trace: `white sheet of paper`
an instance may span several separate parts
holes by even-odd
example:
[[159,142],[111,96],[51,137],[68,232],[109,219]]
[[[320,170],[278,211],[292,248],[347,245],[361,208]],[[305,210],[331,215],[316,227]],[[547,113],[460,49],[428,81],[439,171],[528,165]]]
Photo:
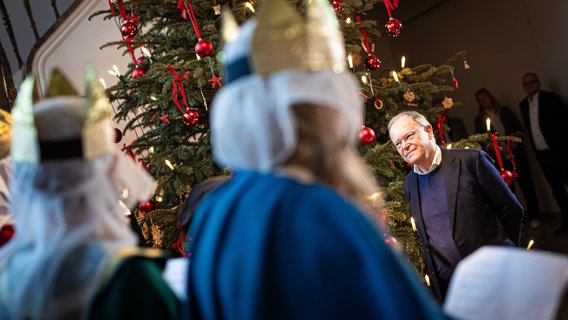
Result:
[[163,276],[166,281],[179,299],[184,301],[187,300],[186,287],[187,274],[189,262],[188,258],[179,257],[181,258],[173,258],[167,260],[166,265],[163,272]]
[[527,250],[523,248],[517,248],[497,246],[486,246],[479,249],[461,261],[458,265],[452,279],[444,305],[444,310],[448,315],[465,320],[520,320],[545,320],[554,319],[564,290],[568,281],[568,256],[544,251]]

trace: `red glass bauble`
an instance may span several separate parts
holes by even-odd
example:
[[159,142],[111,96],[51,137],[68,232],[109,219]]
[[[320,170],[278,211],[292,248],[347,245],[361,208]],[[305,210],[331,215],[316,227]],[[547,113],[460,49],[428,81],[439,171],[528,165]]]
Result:
[[341,10],[341,7],[340,6],[343,0],[332,0],[332,7],[333,11],[337,12],[337,11]]
[[201,57],[209,56],[212,52],[213,50],[213,46],[211,42],[207,40],[201,40],[203,39],[199,40],[195,46],[195,50],[197,54]]
[[381,64],[381,62],[379,58],[375,55],[369,54],[366,59],[365,62],[367,69],[371,70],[375,70],[379,68]]
[[136,65],[140,66],[141,65],[145,64],[146,62],[146,58],[143,56],[139,56],[141,57],[138,57],[136,61]]
[[376,136],[375,137],[375,133],[372,128],[366,127],[364,127],[359,133],[358,137],[361,143],[366,144],[368,144],[374,141]]
[[198,122],[199,118],[199,114],[197,109],[194,109],[190,108],[186,110],[183,115],[183,123],[189,126],[194,125]]
[[459,87],[459,83],[457,79],[458,78],[452,77],[452,81],[453,87],[457,89]]
[[136,77],[143,76],[145,74],[145,70],[141,67],[137,67],[134,69],[133,70],[131,75],[133,79],[138,78]]
[[15,231],[12,225],[8,224],[6,224],[2,227],[0,227],[0,247],[7,243],[10,239],[14,237],[15,233]]
[[386,33],[390,36],[395,37],[399,35],[402,29],[402,23],[397,19],[395,19],[391,17],[387,22],[385,25]]
[[124,37],[128,39],[131,39],[135,37],[138,31],[136,24],[130,21],[128,21],[123,24],[121,28],[121,32]]
[[114,128],[115,142],[115,143],[119,143],[122,140],[123,134],[120,129],[116,128]]
[[500,174],[503,179],[507,185],[510,185],[513,181],[515,177],[514,176],[509,170],[501,170]]
[[139,204],[139,210],[141,214],[145,215],[154,210],[154,202],[151,200],[144,202]]

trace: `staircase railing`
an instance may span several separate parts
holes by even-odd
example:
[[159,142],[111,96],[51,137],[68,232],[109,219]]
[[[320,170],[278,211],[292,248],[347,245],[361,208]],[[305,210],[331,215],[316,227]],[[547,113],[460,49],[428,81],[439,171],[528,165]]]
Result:
[[[5,43],[0,43],[0,108],[5,110],[10,111],[16,96],[16,91],[14,84],[12,70],[15,70],[11,66],[4,47]],[[16,60],[17,66],[16,70],[21,70],[24,64],[28,57],[22,57],[18,40],[15,35],[14,28],[12,24],[11,15],[6,5],[4,0],[0,0],[0,11],[5,29],[7,34]],[[38,32],[37,23],[32,10],[32,2],[29,0],[22,0],[28,21],[35,38],[35,43],[41,41],[42,35]],[[61,16],[59,12],[58,4],[58,0],[51,0],[50,4],[54,14],[53,26],[58,21]],[[42,19],[47,16],[49,15],[42,15]],[[20,20],[23,17],[15,17]],[[24,41],[30,41],[28,38]],[[30,52],[28,56],[32,53]]]

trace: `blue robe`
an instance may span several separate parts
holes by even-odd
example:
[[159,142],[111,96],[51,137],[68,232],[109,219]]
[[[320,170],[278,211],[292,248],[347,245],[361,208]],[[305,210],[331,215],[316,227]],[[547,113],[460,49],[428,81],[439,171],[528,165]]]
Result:
[[289,178],[272,174],[243,171],[236,173],[232,179],[206,196],[197,211],[189,232],[193,238],[188,279],[188,312],[191,319],[434,319],[445,318],[439,306],[408,263],[386,243],[379,229],[366,214],[328,187],[316,184],[303,184]]

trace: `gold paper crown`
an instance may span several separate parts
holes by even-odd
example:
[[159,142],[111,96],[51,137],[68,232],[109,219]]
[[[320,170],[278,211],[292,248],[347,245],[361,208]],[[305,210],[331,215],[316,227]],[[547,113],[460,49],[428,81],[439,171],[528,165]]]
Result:
[[11,126],[12,120],[11,114],[4,110],[0,108],[0,160],[8,156],[10,151],[11,140],[12,132]]
[[[58,138],[53,132],[43,132],[38,132],[38,126],[40,119],[35,119],[34,109],[37,105],[51,103],[56,110],[60,112],[64,108],[79,108],[76,113],[80,118],[80,132],[71,132],[79,142],[80,150],[80,157],[89,160],[113,150],[112,128],[110,124],[110,104],[101,85],[95,78],[95,70],[91,67],[87,67],[86,74],[86,98],[79,97],[76,91],[59,69],[52,70],[45,99],[41,101],[34,101],[33,93],[34,89],[34,76],[28,76],[21,84],[12,113],[12,129],[13,135],[11,151],[11,155],[14,160],[35,163],[41,162],[43,151],[40,146],[44,142],[62,142],[56,140],[69,140],[70,136]],[[70,124],[64,121],[74,121],[67,118],[58,123],[57,114],[50,118],[54,123],[42,123],[42,127],[51,127],[53,131]],[[65,96],[77,99],[75,100],[65,100]],[[66,152],[64,144],[61,150]]]
[[[276,72],[291,69],[310,70],[314,71],[325,70],[331,70],[338,73],[343,72],[346,68],[344,40],[337,18],[327,0],[314,0],[307,6],[306,21],[299,15],[295,8],[291,7],[285,0],[265,0],[259,11],[258,21],[253,35],[249,59],[251,71],[264,77]],[[231,14],[227,13],[224,18],[223,35],[226,42],[230,42],[234,31],[228,29],[235,28],[236,24]]]

